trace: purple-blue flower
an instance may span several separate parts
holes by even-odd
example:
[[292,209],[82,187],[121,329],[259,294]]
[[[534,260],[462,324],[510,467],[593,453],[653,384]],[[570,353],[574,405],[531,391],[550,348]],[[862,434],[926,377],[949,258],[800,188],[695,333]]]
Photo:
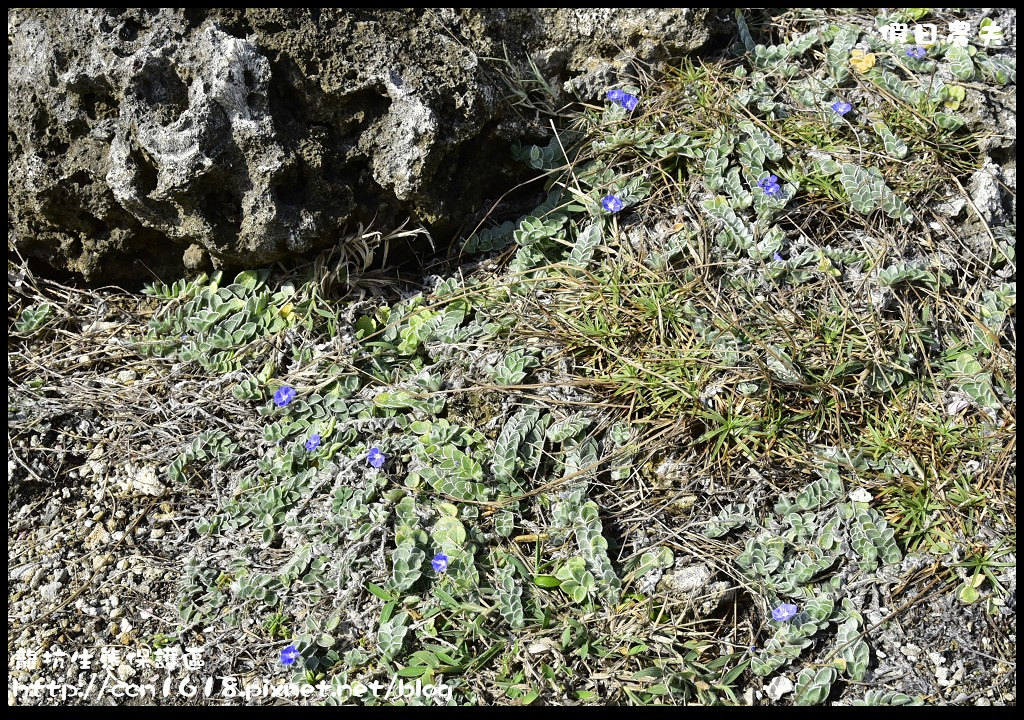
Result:
[[778,182],[778,177],[774,175],[769,175],[757,182],[758,187],[767,195],[773,197],[781,193],[781,188]]
[[614,213],[623,209],[623,203],[621,199],[615,195],[606,195],[601,202],[602,206],[606,211]]
[[841,100],[837,100],[831,104],[831,109],[838,114],[842,116],[846,114],[852,110],[852,105]]
[[639,102],[639,98],[636,96],[628,93],[624,93],[620,101],[620,105],[625,109],[630,112],[635,109]]
[[442,553],[437,553],[432,560],[432,567],[435,572],[442,573],[446,571],[449,567],[450,559],[448,556]]
[[772,256],[773,261],[780,262],[784,261],[784,259],[777,251],[773,253],[773,258]]
[[386,460],[386,455],[381,452],[378,447],[372,447],[367,458],[370,465],[375,468],[379,468],[382,467]]
[[782,603],[772,611],[772,616],[775,621],[788,621],[797,615],[798,607],[794,604]]
[[285,407],[294,400],[297,394],[295,390],[290,386],[284,385],[277,390],[274,395],[274,402],[280,407]]
[[280,651],[280,660],[283,665],[288,666],[292,665],[300,656],[298,649],[294,645],[290,645]]
[[308,451],[312,451],[316,449],[319,445],[321,441],[321,435],[317,434],[312,434],[305,444],[305,449]]
[[639,104],[639,98],[632,94],[626,92],[620,89],[612,89],[607,92],[607,96],[608,100],[618,104],[628,111],[632,111]]
[[923,59],[926,55],[927,52],[925,48],[920,46],[911,46],[906,49],[905,53],[909,57],[915,59]]

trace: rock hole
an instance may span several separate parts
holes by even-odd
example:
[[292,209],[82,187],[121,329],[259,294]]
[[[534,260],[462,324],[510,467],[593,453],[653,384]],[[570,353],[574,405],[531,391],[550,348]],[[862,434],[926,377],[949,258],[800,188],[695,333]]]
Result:
[[307,192],[308,182],[304,173],[298,170],[288,172],[279,184],[275,185],[274,190],[276,196],[279,201],[284,204],[300,207],[304,206],[307,196]]
[[260,25],[260,30],[263,32],[271,35],[280,33],[285,30],[285,26],[277,22],[269,22]]
[[166,62],[156,63],[150,62],[138,78],[136,87],[139,94],[152,108],[158,122],[166,126],[175,121],[188,107],[188,88],[171,64]]
[[213,230],[217,244],[227,246],[237,241],[243,217],[242,192],[236,185],[233,178],[222,172],[215,172],[207,176],[206,191],[202,193],[203,200],[200,205],[200,213]]
[[104,87],[82,88],[81,90],[74,88],[80,94],[79,107],[90,121],[103,120],[109,119],[117,116],[116,104],[111,95],[108,88]]
[[139,23],[132,19],[127,19],[119,30],[118,32],[118,36],[122,41],[131,42],[137,38],[142,27]]
[[204,18],[205,12],[202,8],[185,8],[183,12],[183,16],[186,23],[190,28],[196,27],[201,24]]
[[156,189],[158,182],[158,172],[154,164],[148,156],[141,149],[133,149],[130,155],[130,157],[136,168],[136,172],[137,190],[140,197],[147,197]]
[[92,182],[92,178],[88,171],[84,170],[79,170],[70,176],[67,181],[82,188],[88,187]]

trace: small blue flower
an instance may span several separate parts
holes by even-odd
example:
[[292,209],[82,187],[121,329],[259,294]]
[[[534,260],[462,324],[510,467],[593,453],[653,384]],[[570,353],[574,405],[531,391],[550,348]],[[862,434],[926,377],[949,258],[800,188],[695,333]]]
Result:
[[277,390],[274,395],[274,402],[280,407],[285,407],[294,400],[297,394],[295,390],[290,386],[284,385]]
[[375,468],[379,468],[383,466],[387,458],[377,447],[373,447],[369,452],[367,459],[371,466]]
[[639,98],[637,96],[627,93],[623,93],[620,103],[621,106],[630,112],[635,109],[639,102]]
[[305,449],[308,451],[312,451],[316,449],[319,445],[321,441],[321,435],[317,434],[312,434],[305,444]]
[[623,203],[621,199],[615,195],[606,195],[601,202],[602,206],[606,211],[614,213],[623,209]]
[[922,59],[926,56],[927,52],[925,48],[920,46],[911,46],[906,49],[905,53],[909,57],[915,59]]
[[292,665],[300,656],[298,649],[294,645],[290,645],[280,651],[280,660],[283,665],[288,666]]
[[780,262],[784,261],[784,259],[778,252],[774,252],[772,257],[773,261]]
[[773,619],[777,621],[788,621],[795,617],[798,609],[795,604],[782,603],[776,608],[772,612]]
[[777,176],[773,175],[768,175],[768,176],[758,181],[757,184],[766,195],[773,197],[781,193],[781,188],[778,182]]
[[618,104],[628,111],[632,111],[639,104],[639,98],[632,94],[626,92],[620,89],[612,89],[607,92],[607,100]]
[[442,573],[446,571],[449,567],[450,559],[448,556],[442,553],[437,553],[432,560],[432,567],[435,572]]
[[852,110],[852,105],[841,100],[837,100],[831,104],[831,109],[835,112],[841,116],[843,116]]

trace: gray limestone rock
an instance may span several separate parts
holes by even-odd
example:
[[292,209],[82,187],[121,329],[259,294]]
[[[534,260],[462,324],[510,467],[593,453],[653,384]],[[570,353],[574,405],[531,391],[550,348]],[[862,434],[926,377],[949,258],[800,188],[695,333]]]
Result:
[[[507,103],[508,81],[529,58],[549,77],[552,102],[592,99],[612,82],[625,82],[636,60],[651,62],[702,47],[729,12],[680,9],[245,9],[15,9],[9,10],[9,242],[21,254],[57,271],[76,273],[92,281],[145,279],[216,267],[251,267],[333,245],[358,223],[396,226],[409,217],[442,239],[455,235],[462,221],[521,180],[525,169],[514,167],[509,150],[512,139],[541,140],[547,118]],[[512,65],[488,59],[507,56]]]

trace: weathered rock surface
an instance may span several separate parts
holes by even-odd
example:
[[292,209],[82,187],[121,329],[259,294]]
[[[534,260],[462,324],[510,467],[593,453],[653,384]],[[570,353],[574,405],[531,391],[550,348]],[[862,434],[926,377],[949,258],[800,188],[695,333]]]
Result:
[[173,275],[211,261],[217,267],[255,266],[333,244],[346,226],[362,221],[394,226],[410,215],[443,239],[486,198],[495,199],[518,179],[507,152],[513,138],[536,138],[542,126],[504,101],[509,92],[493,57],[532,58],[567,101],[565,86],[586,96],[623,80],[630,54],[648,62],[703,47],[728,10],[628,9],[475,9],[377,10],[9,9],[8,170],[9,239],[22,255],[91,280],[124,280]]

